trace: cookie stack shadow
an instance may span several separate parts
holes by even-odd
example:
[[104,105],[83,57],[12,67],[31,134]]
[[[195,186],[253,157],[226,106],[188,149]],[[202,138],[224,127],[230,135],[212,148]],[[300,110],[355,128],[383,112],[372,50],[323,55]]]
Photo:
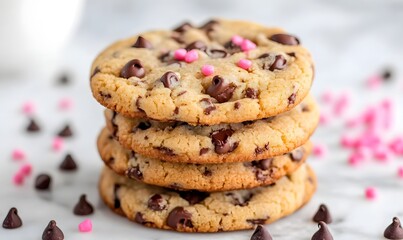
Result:
[[[213,20],[198,28],[186,23],[175,30],[149,32],[114,44],[98,56],[92,67],[91,86],[94,97],[107,108],[104,113],[106,125],[97,138],[98,151],[105,164],[99,183],[99,191],[104,202],[115,212],[145,226],[187,232],[213,232],[252,229],[258,224],[271,223],[296,211],[309,201],[316,189],[316,176],[306,162],[312,150],[312,144],[309,140],[319,122],[319,111],[315,101],[308,93],[313,79],[313,64],[308,52],[300,46],[297,38],[277,29],[271,29],[252,23],[221,20]],[[248,53],[228,44],[236,34],[255,42],[257,46]],[[197,51],[199,59],[192,63],[177,60],[173,52],[182,48]],[[209,76],[201,76],[200,69],[207,64],[213,65],[216,73]],[[253,64],[247,71],[237,66],[237,60],[247,57]],[[265,77],[270,84],[258,84]],[[197,45],[194,38],[201,39]],[[233,78],[243,78],[242,82]],[[268,38],[261,40],[263,34]],[[247,33],[242,29],[251,29]],[[197,80],[203,84],[194,84]],[[224,56],[217,57],[217,52]]]

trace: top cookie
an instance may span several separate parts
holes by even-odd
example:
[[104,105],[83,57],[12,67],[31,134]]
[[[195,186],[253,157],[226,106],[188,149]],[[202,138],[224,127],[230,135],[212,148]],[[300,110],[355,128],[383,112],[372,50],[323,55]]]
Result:
[[94,61],[91,72],[91,87],[94,97],[103,105],[128,117],[140,117],[163,121],[179,121],[195,124],[212,125],[222,123],[234,123],[270,117],[289,110],[302,101],[309,91],[314,73],[312,60],[308,51],[300,45],[298,38],[287,34],[279,28],[268,28],[254,23],[239,21],[213,20],[200,27],[194,27],[189,24],[184,24],[173,30],[167,31],[150,31],[115,43],[102,52]]

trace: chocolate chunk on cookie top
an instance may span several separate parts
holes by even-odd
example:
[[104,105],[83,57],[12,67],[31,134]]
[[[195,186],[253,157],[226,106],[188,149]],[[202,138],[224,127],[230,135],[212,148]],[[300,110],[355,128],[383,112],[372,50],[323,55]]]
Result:
[[[236,123],[266,118],[288,111],[301,102],[309,92],[314,75],[312,66],[313,62],[309,52],[302,45],[298,38],[278,28],[270,28],[250,22],[221,20],[212,20],[199,27],[189,23],[182,24],[172,30],[150,31],[117,42],[108,47],[94,60],[91,71],[91,87],[94,97],[104,106],[125,116],[135,118],[148,118],[161,121],[180,121],[192,124],[213,125],[224,123]],[[205,99],[210,99],[211,104],[207,107]]]

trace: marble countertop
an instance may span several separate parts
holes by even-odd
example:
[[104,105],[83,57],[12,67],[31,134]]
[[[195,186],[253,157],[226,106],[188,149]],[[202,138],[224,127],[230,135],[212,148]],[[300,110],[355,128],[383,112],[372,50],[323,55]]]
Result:
[[[197,23],[214,16],[253,20],[264,24],[281,26],[298,35],[306,47],[311,50],[315,59],[317,72],[312,94],[318,97],[325,89],[337,92],[347,91],[351,93],[353,103],[345,117],[351,116],[360,111],[367,105],[385,98],[392,98],[396,104],[396,129],[390,133],[403,133],[403,30],[403,1],[363,1],[299,1],[295,0],[279,1],[212,1],[203,0],[191,1],[174,1],[152,0],[143,2],[126,0],[110,1],[91,0],[87,2],[82,21],[72,40],[60,55],[58,60],[47,65],[40,71],[24,72],[18,77],[0,76],[0,103],[2,110],[0,125],[0,220],[4,218],[10,207],[16,206],[24,223],[22,228],[14,230],[0,229],[0,239],[14,240],[27,239],[39,239],[49,220],[55,219],[65,234],[66,239],[108,239],[181,240],[190,239],[245,240],[250,238],[252,231],[210,234],[186,234],[150,229],[134,224],[113,214],[100,201],[97,190],[98,176],[102,166],[96,150],[95,139],[103,124],[102,108],[92,99],[88,84],[88,74],[91,61],[102,48],[112,41],[149,28],[170,27],[185,19],[190,19]],[[398,178],[396,172],[397,166],[403,165],[403,158],[395,159],[386,165],[372,161],[358,168],[350,167],[347,163],[348,151],[339,147],[339,137],[345,129],[342,124],[346,118],[332,118],[331,123],[319,127],[312,140],[325,144],[330,149],[325,159],[311,159],[310,163],[317,172],[319,183],[318,191],[309,204],[295,214],[266,227],[276,240],[309,239],[318,227],[310,220],[320,203],[327,203],[335,221],[329,226],[334,237],[339,240],[362,239],[383,239],[382,233],[394,216],[403,217],[403,180]],[[94,227],[92,233],[79,233],[76,225],[85,218],[72,215],[72,209],[81,193],[86,193],[90,202],[96,207],[94,215],[90,216]],[[34,165],[32,176],[26,179],[25,185],[16,187],[12,183],[12,177],[21,164],[11,160],[10,153],[15,147],[26,150],[28,161]],[[394,81],[376,91],[367,90],[364,86],[365,77],[381,70],[385,66],[391,66],[395,71]],[[38,134],[27,135],[24,130],[28,120],[21,112],[21,105],[30,99],[37,104],[36,117],[43,130]],[[55,133],[66,123],[70,123],[75,133],[74,137],[67,141],[63,151],[56,153],[51,150],[51,142]],[[33,187],[34,176],[43,172],[50,173],[54,180],[51,193],[39,194]],[[79,170],[73,174],[58,172],[58,165],[66,152],[71,152],[79,164]],[[60,70],[68,70],[74,82],[66,87],[56,86],[54,78],[42,72],[54,73]],[[63,96],[74,99],[74,107],[69,111],[58,111],[57,103]],[[374,201],[367,201],[364,196],[364,189],[368,186],[375,186],[379,192],[379,198]]]

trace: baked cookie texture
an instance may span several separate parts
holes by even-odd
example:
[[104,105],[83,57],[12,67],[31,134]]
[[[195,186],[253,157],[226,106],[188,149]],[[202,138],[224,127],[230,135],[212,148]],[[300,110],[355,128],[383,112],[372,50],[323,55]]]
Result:
[[146,157],[124,148],[117,142],[113,139],[111,134],[104,128],[98,138],[97,144],[100,155],[105,164],[117,174],[149,184],[179,190],[196,190],[204,192],[223,191],[241,189],[247,189],[272,184],[282,177],[293,172],[305,162],[312,149],[312,144],[309,142],[289,153],[279,156],[273,158],[250,162],[240,163],[206,164],[208,165],[176,163],[163,161]]
[[[190,124],[215,125],[222,123],[237,123],[270,117],[288,111],[297,105],[307,96],[313,80],[314,74],[313,62],[310,53],[300,45],[299,39],[277,28],[270,28],[254,23],[242,21],[213,20],[200,27],[185,24],[173,30],[149,31],[117,42],[106,48],[94,61],[91,70],[90,83],[93,95],[100,104],[125,116],[135,118],[146,118],[162,121],[175,121],[186,122]],[[197,51],[198,60],[190,62],[174,60],[174,51],[181,48]],[[231,39],[235,34],[251,41],[257,47],[248,51],[242,51],[242,47],[232,44]],[[201,68],[206,64],[214,66],[214,74],[206,76],[201,73]],[[251,61],[251,67],[246,70],[237,66],[238,60],[247,59]]]
[[282,178],[271,186],[260,187],[249,190],[242,190],[210,193],[194,192],[181,192],[144,184],[115,174],[112,170],[105,168],[102,173],[99,184],[100,194],[105,203],[114,211],[138,223],[149,227],[174,230],[184,232],[209,232],[230,231],[253,228],[258,224],[264,224],[273,222],[294,212],[309,201],[316,188],[316,179],[314,174],[307,165],[303,165],[295,172]]
[[123,146],[135,152],[149,157],[172,162],[205,164],[253,161],[269,158],[287,153],[306,143],[318,125],[319,119],[319,110],[315,101],[310,96],[292,110],[270,118],[249,122],[230,124],[223,124],[208,126],[194,126],[181,122],[161,122],[144,119],[134,119],[128,118],[109,110],[105,111],[106,122],[109,130]]

